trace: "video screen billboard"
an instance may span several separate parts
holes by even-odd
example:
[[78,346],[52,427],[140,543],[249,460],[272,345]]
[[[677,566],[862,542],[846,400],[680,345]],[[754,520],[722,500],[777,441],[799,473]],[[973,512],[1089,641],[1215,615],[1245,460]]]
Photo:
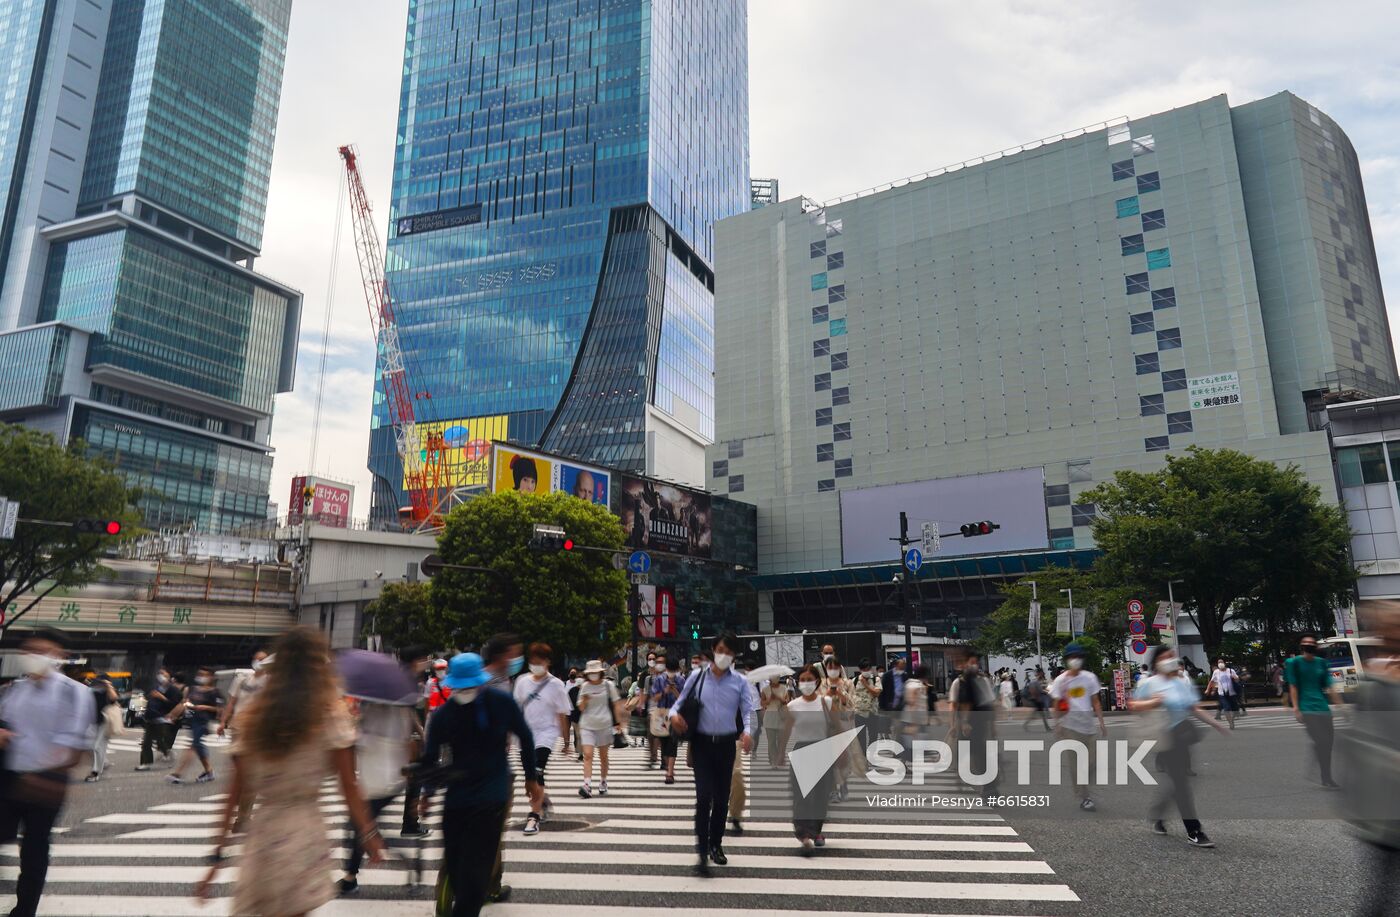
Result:
[[515,490],[524,493],[547,493],[562,491],[605,507],[609,505],[611,493],[611,476],[603,470],[508,446],[496,445],[494,449],[494,474],[493,491]]
[[[508,415],[489,416],[419,423],[415,424],[419,442],[424,447],[423,459],[427,459],[426,446],[437,434],[442,436],[441,466],[444,486],[453,488],[458,487],[485,486],[490,482],[491,443],[508,439]],[[405,476],[402,486],[406,491],[409,487]]]
[[[891,539],[899,535],[899,512],[907,513],[910,537],[917,539],[924,521],[939,522],[941,534],[941,549],[933,560],[967,555],[1048,549],[1049,542],[1045,503],[1043,468],[1035,468],[961,476],[846,491],[840,492],[842,557],[844,565],[899,562],[899,549]],[[1002,527],[988,535],[965,538],[958,532],[962,524],[985,520],[996,522]]]
[[681,554],[704,558],[711,557],[712,536],[710,495],[675,485],[627,476],[619,476],[614,511],[622,521],[627,545],[636,549]]

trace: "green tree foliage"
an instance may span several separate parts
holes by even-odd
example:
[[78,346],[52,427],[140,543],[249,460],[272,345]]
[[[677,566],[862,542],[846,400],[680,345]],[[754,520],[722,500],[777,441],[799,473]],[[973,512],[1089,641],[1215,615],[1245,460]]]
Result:
[[626,573],[613,568],[610,554],[587,550],[540,552],[529,547],[534,524],[560,525],[579,547],[623,549],[623,532],[619,520],[604,508],[562,493],[543,495],[502,492],[474,498],[451,511],[439,540],[439,551],[444,563],[487,568],[491,573],[446,569],[435,577],[430,597],[436,624],[449,642],[459,646],[476,645],[501,630],[517,632],[527,641],[544,641],[553,646],[556,660],[583,658],[619,650],[630,639],[631,625],[625,610],[629,586]]
[[[104,459],[85,456],[86,447],[78,440],[64,448],[50,435],[16,425],[0,424],[0,495],[20,503],[20,517],[55,522],[72,522],[82,518],[118,519],[129,535],[140,518],[132,504],[139,494],[128,489],[124,480]],[[0,541],[0,606],[8,610],[4,627],[8,627],[55,589],[82,586],[98,578],[102,570],[98,560],[101,549],[117,540],[104,535],[78,535],[69,527],[20,522],[13,540]]]
[[395,650],[415,646],[439,650],[448,646],[430,597],[431,585],[426,582],[391,582],[385,584],[378,598],[369,603],[365,610],[363,632],[366,636],[377,634],[382,638],[386,648]]
[[1056,633],[1058,607],[1068,607],[1068,598],[1059,591],[1072,588],[1076,607],[1085,609],[1084,634],[1080,641],[1093,648],[1091,667],[1096,669],[1102,662],[1113,663],[1123,660],[1122,647],[1127,636],[1127,602],[1134,598],[1145,599],[1142,589],[1106,579],[1098,571],[1069,568],[1048,568],[1022,578],[1004,590],[1005,601],[985,622],[976,641],[979,650],[988,654],[1006,654],[1023,661],[1036,655],[1036,637],[1027,624],[1034,580],[1041,605],[1041,648],[1048,660],[1057,661],[1071,636]]
[[1119,471],[1112,480],[1080,496],[1100,508],[1093,534],[1104,553],[1095,569],[1107,579],[1151,584],[1162,591],[1169,580],[1184,579],[1176,594],[1195,624],[1212,659],[1219,653],[1226,624],[1240,616],[1265,629],[1289,629],[1301,621],[1321,622],[1330,619],[1332,607],[1347,602],[1356,576],[1348,555],[1350,531],[1341,507],[1327,504],[1295,465],[1284,468],[1233,450],[1207,450],[1192,446],[1185,455],[1168,456],[1165,468],[1149,473]]

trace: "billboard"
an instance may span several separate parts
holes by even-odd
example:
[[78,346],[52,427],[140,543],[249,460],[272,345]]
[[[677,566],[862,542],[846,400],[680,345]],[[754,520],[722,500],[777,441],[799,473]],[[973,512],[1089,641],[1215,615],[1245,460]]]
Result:
[[656,551],[708,558],[711,554],[711,502],[708,494],[675,485],[620,475],[614,509],[622,522],[627,546],[641,550]]
[[[893,563],[900,561],[899,548],[890,540],[899,534],[899,512],[907,513],[910,533],[916,538],[924,521],[940,523],[942,548],[931,560],[968,555],[1048,549],[1049,543],[1045,503],[1043,467],[945,478],[840,492],[842,562],[846,565]],[[958,533],[960,525],[983,520],[995,521],[1002,527],[988,535],[965,538]]]
[[[330,481],[314,476],[300,475],[292,477],[288,517],[289,524],[296,524],[302,521],[303,510],[315,523],[342,528],[348,527],[353,505],[354,486]],[[313,496],[308,504],[304,499],[303,489],[309,486],[313,489]]]
[[638,614],[638,636],[643,639],[668,639],[676,636],[678,616],[674,592],[671,588],[645,585],[637,588]]
[[518,492],[543,494],[558,491],[569,493],[604,507],[608,506],[611,494],[611,477],[606,471],[590,466],[582,465],[510,446],[498,445],[494,447],[494,470],[493,491],[513,490]]
[[[480,417],[418,423],[414,424],[420,444],[427,444],[433,435],[441,434],[444,448],[441,461],[443,486],[450,488],[488,485],[490,481],[491,443],[508,439],[508,415],[497,415]],[[409,489],[406,476],[402,484],[403,490]],[[425,462],[427,458],[425,450],[421,453]]]

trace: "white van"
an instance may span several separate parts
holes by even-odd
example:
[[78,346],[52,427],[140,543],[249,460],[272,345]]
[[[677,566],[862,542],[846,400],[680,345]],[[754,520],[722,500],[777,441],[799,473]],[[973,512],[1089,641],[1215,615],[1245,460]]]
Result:
[[1359,679],[1364,677],[1364,666],[1374,659],[1382,655],[1382,641],[1377,637],[1326,637],[1319,640],[1319,654],[1327,661],[1345,702],[1352,703]]

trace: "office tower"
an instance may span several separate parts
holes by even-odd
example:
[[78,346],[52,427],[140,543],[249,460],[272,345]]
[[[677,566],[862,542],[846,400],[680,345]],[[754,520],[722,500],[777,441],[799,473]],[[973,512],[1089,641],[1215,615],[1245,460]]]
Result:
[[13,94],[0,101],[0,188],[6,192],[0,250],[0,416],[87,443],[90,451],[109,457],[142,495],[139,505],[147,527],[191,525],[214,532],[265,519],[271,466],[269,439],[274,397],[292,386],[301,294],[252,270],[260,248],[291,0],[96,2],[92,0],[19,0],[0,15]]
[[[693,483],[703,480],[704,447],[713,439],[713,223],[749,208],[746,3],[742,0],[526,0],[470,5],[410,0],[386,270],[417,419],[424,434],[442,432],[451,486],[484,485],[483,442],[508,439],[612,467]],[[370,452],[376,518],[392,518],[408,500],[381,387],[375,393]]]
[[[917,588],[919,621],[958,612],[967,626],[1000,603],[999,583],[1049,563],[1090,562],[1096,508],[1079,495],[1123,469],[1150,470],[1188,447],[1230,448],[1302,468],[1328,499],[1338,499],[1327,439],[1317,419],[1321,404],[1338,396],[1397,394],[1397,372],[1355,150],[1332,119],[1290,93],[1233,107],[1223,95],[1165,113],[1075,131],[995,157],[820,205],[798,198],[730,218],[717,227],[717,438],[709,453],[709,487],[759,506],[760,598],[782,629],[899,617],[890,579],[899,568],[898,512],[904,509],[916,539],[925,521],[941,524],[942,544]],[[988,519],[1003,523],[991,536],[962,538],[958,525]]]

